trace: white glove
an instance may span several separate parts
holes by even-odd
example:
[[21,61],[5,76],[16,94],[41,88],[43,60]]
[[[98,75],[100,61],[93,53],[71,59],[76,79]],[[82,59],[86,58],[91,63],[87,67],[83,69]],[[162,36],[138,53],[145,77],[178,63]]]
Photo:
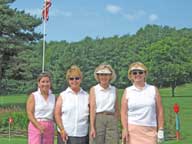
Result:
[[163,129],[159,129],[157,134],[158,142],[159,143],[163,142],[164,140],[164,130]]

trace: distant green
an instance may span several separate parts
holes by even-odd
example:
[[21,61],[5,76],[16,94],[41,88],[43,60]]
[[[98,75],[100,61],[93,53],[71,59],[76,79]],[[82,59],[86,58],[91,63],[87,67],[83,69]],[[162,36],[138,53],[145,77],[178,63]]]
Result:
[[0,96],[0,104],[14,104],[21,103],[25,103],[27,99],[27,95],[21,94],[19,95],[14,95],[4,96]]

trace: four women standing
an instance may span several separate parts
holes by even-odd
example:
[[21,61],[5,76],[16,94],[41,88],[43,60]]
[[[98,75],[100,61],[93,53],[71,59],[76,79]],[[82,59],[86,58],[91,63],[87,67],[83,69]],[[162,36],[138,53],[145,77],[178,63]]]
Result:
[[[119,144],[118,123],[119,115],[117,89],[110,83],[115,80],[116,76],[115,72],[110,65],[102,64],[95,69],[94,76],[98,84],[94,86],[90,89],[90,95],[80,87],[83,78],[81,70],[75,65],[70,67],[67,72],[66,77],[69,85],[67,89],[60,93],[55,106],[55,98],[51,91],[51,79],[49,73],[42,73],[38,78],[38,91],[32,93],[29,97],[27,103],[27,112],[29,120],[30,120],[28,134],[28,144],[53,144],[54,136],[53,116],[54,106],[55,108],[55,119],[58,130],[58,144],[88,144],[90,139],[91,144]],[[157,144],[157,139],[161,142],[164,138],[164,124],[163,109],[160,96],[157,88],[146,83],[146,77],[148,73],[147,69],[141,62],[137,62],[130,65],[128,72],[128,78],[132,81],[133,85],[125,89],[122,99],[121,108],[121,120],[123,128],[122,131],[122,140],[127,143],[132,144],[141,144],[144,142],[148,144]],[[89,137],[88,134],[88,129],[90,128]],[[89,122],[89,114],[90,116],[90,125]]]

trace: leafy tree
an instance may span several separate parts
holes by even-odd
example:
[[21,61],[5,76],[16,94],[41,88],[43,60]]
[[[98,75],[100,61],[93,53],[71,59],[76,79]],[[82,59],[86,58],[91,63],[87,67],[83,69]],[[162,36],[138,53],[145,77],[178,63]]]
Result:
[[[24,66],[28,65],[27,63],[27,56],[29,56],[31,50],[31,44],[34,42],[38,41],[42,36],[41,34],[37,33],[34,31],[37,26],[41,24],[41,20],[27,14],[26,15],[24,11],[19,11],[16,9],[11,9],[9,5],[15,1],[16,0],[1,0],[0,3],[0,46],[1,44],[0,51],[0,84],[2,88],[0,89],[0,93],[4,92],[6,86],[10,88],[8,89],[17,88],[22,84],[21,80],[25,80],[28,75],[27,67]],[[22,57],[25,52],[26,56],[26,60]]]
[[[149,47],[144,50],[143,55],[145,61],[149,67],[149,71],[151,72],[150,76],[156,83],[157,84],[163,86],[168,86],[170,85],[172,89],[172,96],[175,96],[175,89],[178,84],[180,84],[185,83],[190,74],[188,69],[192,64],[190,58],[192,56],[191,53],[192,49],[191,48],[192,45],[191,40],[184,37],[180,38],[179,37],[175,37],[171,38],[172,37],[168,37],[158,42],[153,44]],[[148,53],[148,55],[144,54]]]

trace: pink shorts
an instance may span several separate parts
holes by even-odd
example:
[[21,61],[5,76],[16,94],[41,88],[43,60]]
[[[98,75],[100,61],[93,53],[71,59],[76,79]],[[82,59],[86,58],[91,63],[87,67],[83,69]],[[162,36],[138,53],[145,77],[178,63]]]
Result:
[[128,144],[157,144],[157,136],[156,127],[145,126],[141,126],[130,124],[128,124],[128,128],[129,136]]
[[38,129],[30,122],[28,126],[28,144],[54,144],[54,125],[53,121],[39,121],[39,123],[45,127],[45,130],[43,134],[40,133],[39,129]]

